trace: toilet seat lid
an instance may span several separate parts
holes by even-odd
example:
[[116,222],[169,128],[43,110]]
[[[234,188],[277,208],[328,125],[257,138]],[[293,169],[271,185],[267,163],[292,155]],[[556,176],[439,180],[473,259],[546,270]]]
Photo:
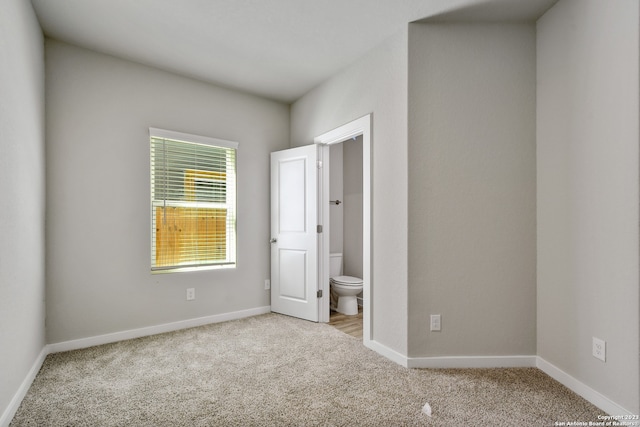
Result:
[[362,285],[364,281],[360,278],[355,277],[351,276],[339,276],[331,278],[332,281],[338,284],[349,285]]

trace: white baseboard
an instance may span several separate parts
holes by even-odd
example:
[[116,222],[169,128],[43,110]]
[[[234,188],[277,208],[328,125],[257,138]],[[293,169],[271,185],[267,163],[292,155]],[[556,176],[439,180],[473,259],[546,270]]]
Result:
[[367,347],[388,359],[404,367],[408,367],[407,364],[407,357],[383,345],[376,341],[372,340],[366,340],[362,342]]
[[460,369],[465,368],[502,368],[525,367],[536,367],[536,356],[462,356],[436,357],[408,357],[373,340],[364,341],[364,345],[390,360],[402,366],[409,368],[414,368],[451,369],[456,368]]
[[602,410],[610,415],[633,415],[632,413],[598,392],[542,358],[538,356],[536,366],[545,373],[571,390]]
[[113,333],[80,339],[61,342],[48,345],[48,353],[54,353],[79,349],[131,339],[137,338],[189,328],[209,324],[216,323],[269,313],[271,310],[271,306],[265,306],[245,310],[202,317],[164,324]]
[[46,345],[37,357],[27,375],[7,407],[0,418],[0,427],[7,427],[13,418],[40,369],[48,353]]
[[412,368],[446,368],[450,369],[471,368],[504,368],[527,367],[536,367],[536,356],[457,356],[453,357],[433,357],[407,358],[407,367]]
[[491,356],[421,357],[417,358],[405,356],[375,341],[365,341],[365,345],[385,357],[407,368],[449,368],[453,369],[470,368],[502,368],[525,367],[536,367],[580,396],[610,415],[634,415],[634,414],[600,393],[538,356]]

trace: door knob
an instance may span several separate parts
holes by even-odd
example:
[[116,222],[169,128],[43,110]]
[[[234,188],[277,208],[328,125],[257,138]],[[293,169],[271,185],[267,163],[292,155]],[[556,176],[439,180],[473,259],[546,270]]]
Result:
[[277,242],[277,238],[271,238],[270,241],[270,243],[275,243]]

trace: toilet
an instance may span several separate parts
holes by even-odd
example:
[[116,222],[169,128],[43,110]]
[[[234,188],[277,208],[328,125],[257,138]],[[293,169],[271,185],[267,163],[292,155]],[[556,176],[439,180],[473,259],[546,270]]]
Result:
[[354,315],[358,314],[357,295],[361,293],[363,289],[363,280],[360,278],[342,275],[342,253],[332,253],[330,256],[330,284],[331,288],[338,296],[336,311],[346,315]]

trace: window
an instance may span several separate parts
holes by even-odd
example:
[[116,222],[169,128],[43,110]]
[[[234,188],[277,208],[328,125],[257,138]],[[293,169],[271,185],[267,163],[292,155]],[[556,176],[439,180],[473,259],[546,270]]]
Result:
[[164,271],[188,268],[215,267],[234,267],[236,260],[236,152],[238,144],[234,142],[152,128],[150,132],[151,160],[151,267],[152,271]]

